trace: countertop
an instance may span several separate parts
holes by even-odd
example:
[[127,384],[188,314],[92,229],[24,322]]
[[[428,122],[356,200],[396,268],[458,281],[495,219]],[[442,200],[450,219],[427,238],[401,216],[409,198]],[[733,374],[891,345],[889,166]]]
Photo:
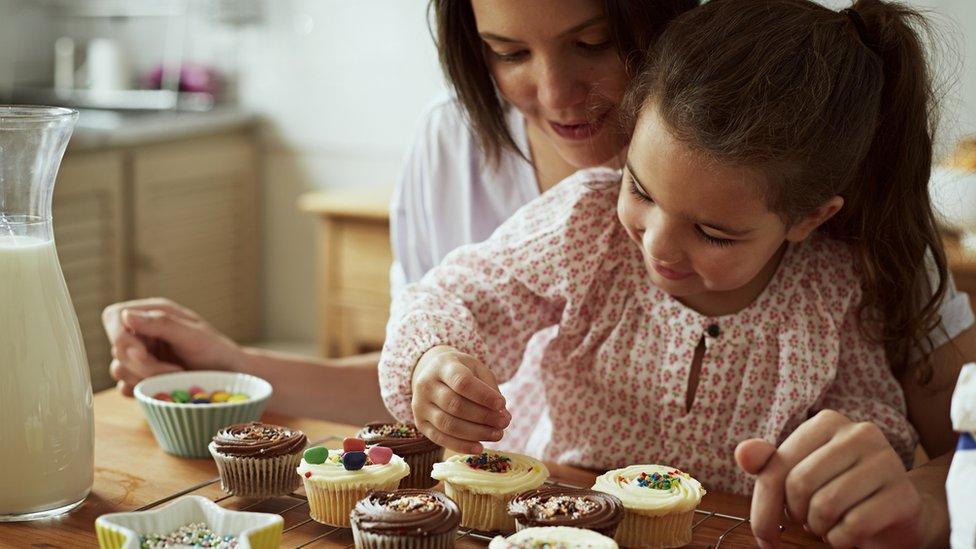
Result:
[[239,129],[256,124],[260,118],[255,114],[238,108],[221,107],[207,112],[172,112],[166,111],[144,112],[131,112],[85,109],[79,109],[80,116],[69,145],[69,152],[114,147],[122,147],[173,140]]

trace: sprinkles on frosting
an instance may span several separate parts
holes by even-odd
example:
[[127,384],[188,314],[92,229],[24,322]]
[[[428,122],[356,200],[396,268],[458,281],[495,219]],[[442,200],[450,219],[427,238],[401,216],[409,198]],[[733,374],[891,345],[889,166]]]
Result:
[[547,498],[543,503],[538,497],[526,499],[524,503],[532,512],[535,517],[546,518],[550,518],[558,516],[567,516],[575,519],[592,512],[599,506],[595,503],[585,498],[577,496],[555,496]]
[[511,458],[503,455],[489,452],[484,452],[479,455],[475,455],[469,456],[465,459],[465,463],[471,468],[484,471],[496,473],[503,473],[508,472],[511,468]]
[[417,495],[401,496],[391,499],[383,504],[387,508],[391,510],[404,513],[415,512],[430,512],[442,506],[442,504],[435,496],[428,494],[415,494]]
[[[659,473],[655,472],[649,475],[645,471],[629,482],[639,487],[668,491],[679,486],[683,478],[689,478],[691,476],[678,470],[672,470],[663,475]],[[617,480],[622,483],[628,483],[628,479],[620,475]]]
[[370,429],[369,435],[373,436],[393,438],[417,438],[421,435],[415,427],[405,424],[397,423],[395,424],[386,424]]

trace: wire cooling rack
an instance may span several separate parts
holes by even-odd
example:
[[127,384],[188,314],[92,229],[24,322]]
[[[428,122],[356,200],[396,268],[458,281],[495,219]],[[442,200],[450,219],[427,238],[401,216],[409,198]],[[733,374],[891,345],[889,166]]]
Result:
[[[282,542],[282,548],[295,549],[337,547],[347,549],[354,548],[351,532],[348,528],[333,527],[317,523],[308,516],[308,503],[305,495],[300,492],[264,499],[246,499],[222,493],[219,489],[220,480],[218,476],[186,488],[140,507],[135,511],[142,511],[154,508],[184,495],[198,493],[212,498],[215,503],[237,511],[254,511],[280,514],[285,520]],[[748,518],[697,509],[692,529],[698,533],[705,527],[716,535],[702,545],[697,534],[694,546],[721,549],[724,542],[727,546],[735,535],[735,545],[754,547],[756,542],[751,535]],[[458,531],[457,542],[468,541],[467,547],[485,546],[495,535],[463,528]],[[338,437],[330,437],[311,443],[315,445],[342,440]],[[577,486],[555,481],[546,481],[548,485],[577,488]]]

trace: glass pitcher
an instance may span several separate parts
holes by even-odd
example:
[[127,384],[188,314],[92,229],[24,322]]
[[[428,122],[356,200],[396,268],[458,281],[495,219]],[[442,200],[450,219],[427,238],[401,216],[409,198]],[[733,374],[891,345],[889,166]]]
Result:
[[0,521],[34,520],[66,512],[81,504],[91,490],[93,479],[93,420],[91,383],[79,325],[56,254],[52,225],[52,197],[57,172],[78,115],[73,109],[46,107],[0,106]]

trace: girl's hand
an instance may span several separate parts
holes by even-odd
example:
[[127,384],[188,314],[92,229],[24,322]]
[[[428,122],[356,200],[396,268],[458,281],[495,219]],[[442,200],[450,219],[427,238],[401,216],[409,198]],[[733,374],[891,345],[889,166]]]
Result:
[[505,402],[491,371],[477,359],[446,345],[430,349],[420,359],[414,371],[412,381],[412,408],[416,425],[421,432],[435,443],[461,453],[478,454],[484,449],[480,441],[499,441],[512,416],[505,410]]
[[778,449],[764,440],[752,439],[740,442],[734,455],[740,467],[748,473],[758,475],[752,500],[751,519],[753,531],[761,548],[776,547],[779,542],[778,526],[784,506],[791,517],[804,523],[808,529],[835,547],[919,547],[923,538],[923,500],[909,478],[901,460],[878,427],[871,423],[855,423],[837,411],[824,410],[798,427]]
[[231,370],[242,358],[243,352],[238,345],[212,327],[196,313],[167,299],[153,298],[112,304],[104,310],[102,316],[103,326],[112,346],[113,361],[110,367],[110,373],[122,393],[131,397],[133,388],[143,378],[184,369],[202,369]]

